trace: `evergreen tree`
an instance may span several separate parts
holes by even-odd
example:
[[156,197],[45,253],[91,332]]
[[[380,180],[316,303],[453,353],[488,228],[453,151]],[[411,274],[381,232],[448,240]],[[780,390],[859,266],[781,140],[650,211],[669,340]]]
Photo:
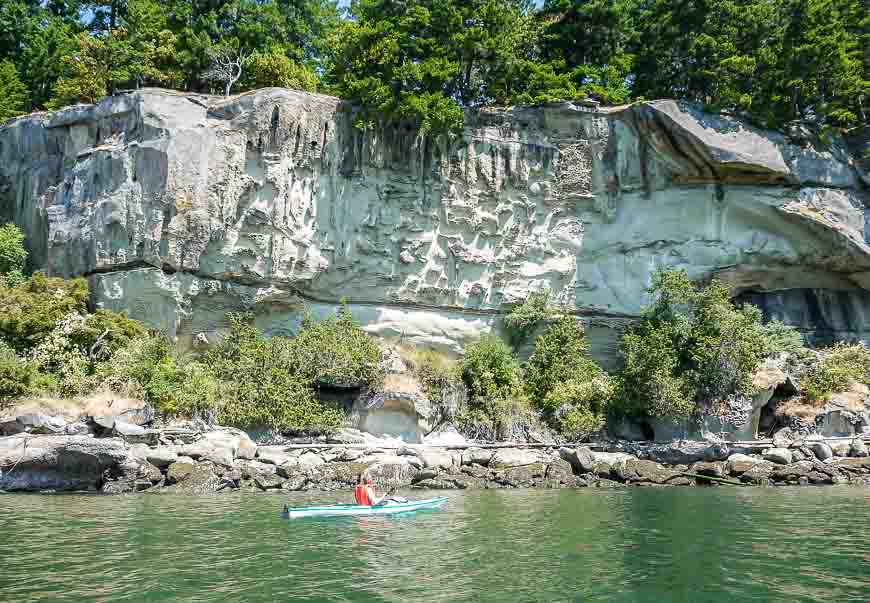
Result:
[[28,93],[26,88],[19,78],[15,65],[11,61],[6,61],[0,62],[0,122],[24,113],[27,109],[28,97]]

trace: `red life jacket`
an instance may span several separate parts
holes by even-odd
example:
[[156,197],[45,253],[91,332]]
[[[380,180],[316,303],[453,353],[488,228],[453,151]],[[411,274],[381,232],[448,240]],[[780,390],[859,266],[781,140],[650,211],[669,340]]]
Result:
[[360,485],[355,486],[354,493],[355,500],[358,505],[368,506],[372,505],[371,501],[369,497],[369,489],[367,485],[363,484],[358,484]]

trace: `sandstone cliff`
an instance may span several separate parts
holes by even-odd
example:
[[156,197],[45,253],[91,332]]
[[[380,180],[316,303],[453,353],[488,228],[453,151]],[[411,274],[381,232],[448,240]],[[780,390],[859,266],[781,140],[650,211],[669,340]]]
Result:
[[870,332],[870,264],[864,170],[844,146],[759,130],[729,117],[713,116],[670,100],[599,111],[571,104],[484,111],[470,115],[463,139],[421,138],[405,125],[363,132],[353,128],[353,108],[336,98],[269,88],[228,99],[150,89],[106,99],[99,104],[21,118],[0,128],[0,206],[3,216],[25,228],[34,266],[58,275],[89,275],[95,305],[124,311],[183,340],[220,331],[226,311],[250,308],[268,333],[292,332],[304,305],[323,315],[344,297],[369,332],[457,350],[465,340],[497,326],[505,306],[523,299],[530,290],[550,289],[556,301],[574,307],[587,323],[594,354],[611,361],[619,329],[640,310],[651,273],[661,265],[685,267],[695,279],[718,275],[736,284],[741,295],[815,336],[863,336]]

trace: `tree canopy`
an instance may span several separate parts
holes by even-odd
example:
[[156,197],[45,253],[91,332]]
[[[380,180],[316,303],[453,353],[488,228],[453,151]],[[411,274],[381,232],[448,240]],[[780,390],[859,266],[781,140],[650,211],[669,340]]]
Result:
[[704,0],[691,3],[651,0],[353,0],[343,9],[333,0],[3,0],[0,9],[0,121],[31,110],[92,101],[121,90],[158,86],[201,92],[226,93],[227,84],[212,77],[214,55],[246,57],[239,80],[230,86],[232,92],[273,85],[328,92],[355,102],[362,108],[358,125],[365,128],[378,119],[407,121],[424,131],[459,131],[465,108],[592,98],[612,105],[640,98],[672,97],[703,103],[708,109],[749,113],[765,125],[780,126],[794,119],[814,120],[824,126],[849,127],[866,121],[870,99],[870,63],[864,54],[870,40],[870,17],[862,0]]

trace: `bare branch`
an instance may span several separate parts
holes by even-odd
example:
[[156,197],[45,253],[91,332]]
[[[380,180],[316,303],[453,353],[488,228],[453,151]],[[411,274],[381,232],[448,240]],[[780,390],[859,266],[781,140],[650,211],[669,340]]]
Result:
[[253,53],[246,53],[242,50],[237,51],[233,49],[225,47],[213,47],[208,49],[207,54],[211,62],[209,69],[204,74],[204,78],[225,83],[225,95],[229,96],[233,85],[238,81],[242,74],[245,63],[249,60]]

